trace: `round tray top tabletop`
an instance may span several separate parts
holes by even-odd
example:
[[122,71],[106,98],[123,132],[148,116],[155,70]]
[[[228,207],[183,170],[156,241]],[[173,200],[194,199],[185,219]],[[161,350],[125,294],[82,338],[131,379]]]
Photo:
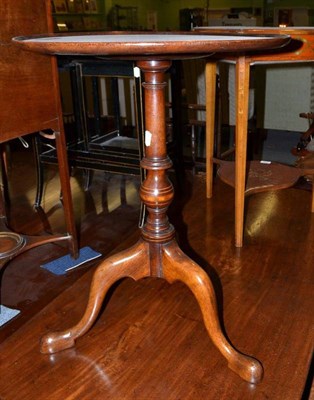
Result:
[[290,41],[290,36],[286,35],[267,35],[263,36],[259,35],[241,36],[231,35],[223,36],[217,35],[199,34],[194,32],[178,33],[120,33],[78,34],[61,34],[41,35],[25,37],[17,37],[12,40],[26,49],[42,53],[65,55],[71,55],[75,54],[86,55],[119,56],[136,56],[139,58],[142,56],[171,56],[171,58],[181,55],[207,55],[218,52],[228,52],[258,50],[277,48],[284,46]]

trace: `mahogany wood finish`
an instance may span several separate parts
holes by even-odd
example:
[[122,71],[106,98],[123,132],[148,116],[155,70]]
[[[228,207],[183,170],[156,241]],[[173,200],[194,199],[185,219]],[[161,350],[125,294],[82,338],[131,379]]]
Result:
[[[262,52],[248,52],[242,55],[232,54],[218,55],[216,61],[210,60],[206,71],[206,81],[208,94],[207,115],[208,120],[215,119],[215,105],[211,101],[211,92],[213,83],[216,79],[216,62],[221,61],[236,62],[236,111],[235,174],[235,243],[236,247],[242,247],[243,243],[244,214],[245,200],[245,193],[251,192],[246,190],[246,167],[247,145],[248,115],[249,84],[250,76],[250,66],[261,63],[265,64],[282,63],[309,62],[314,62],[314,28],[289,28],[247,27],[225,27],[221,28],[211,27],[200,27],[195,29],[200,33],[229,35],[234,34],[238,35],[257,34],[263,35],[272,34],[287,34],[291,36],[291,40],[288,45],[280,49],[273,50]],[[206,151],[207,183],[207,198],[211,198],[213,194],[213,146],[208,146]],[[214,142],[214,125],[211,123],[206,126],[206,138],[209,143]],[[274,184],[271,189],[280,189],[283,187]],[[305,171],[300,170],[299,175],[305,175]],[[288,178],[287,184],[294,180]],[[312,212],[314,212],[314,206],[312,206]]]
[[[17,254],[36,246],[53,241],[67,241],[73,256],[77,255],[76,233],[70,189],[69,176],[61,108],[58,86],[58,77],[55,59],[51,59],[46,56],[23,51],[12,43],[12,37],[21,34],[27,35],[53,31],[52,13],[50,0],[36,0],[31,2],[2,0],[0,10],[0,44],[0,143],[31,133],[46,129],[51,129],[55,131],[59,164],[60,178],[62,190],[67,234],[33,237],[11,233],[7,226],[3,196],[0,196],[1,206],[1,225],[0,229],[3,233],[0,242],[0,267]],[[4,232],[8,232],[6,241]],[[8,239],[11,243],[8,247]]]
[[[125,279],[115,285],[105,298],[105,305],[92,330],[77,341],[76,348],[48,356],[39,352],[37,338],[49,330],[76,324],[88,298],[90,282],[96,266],[86,265],[64,276],[55,276],[37,266],[47,260],[51,252],[61,251],[56,244],[41,246],[14,259],[4,272],[2,298],[5,304],[21,309],[21,315],[0,328],[0,397],[4,400],[32,400],[36,399],[59,400],[143,400],[147,399],[188,400],[263,400],[310,400],[311,377],[309,370],[314,341],[313,288],[313,217],[309,215],[309,192],[292,188],[285,191],[267,192],[247,198],[246,235],[248,244],[239,253],[233,244],[233,203],[220,200],[233,198],[234,190],[219,179],[215,185],[215,196],[205,203],[205,177],[200,174],[194,177],[187,171],[184,194],[176,195],[169,209],[169,220],[178,227],[177,234],[181,247],[210,274],[218,297],[219,315],[225,317],[225,328],[230,338],[237,346],[262,360],[265,371],[263,382],[259,385],[251,385],[226,370],[225,362],[211,342],[203,325],[201,311],[192,294],[186,286],[179,282],[169,285],[165,280],[151,278],[135,282],[131,279]],[[106,256],[128,247],[137,240],[140,232],[130,233],[137,225],[139,203],[132,184],[140,185],[138,177],[130,178],[127,194],[128,205],[121,205],[110,212],[103,208],[103,199],[106,195],[102,172],[96,172],[89,192],[83,192],[80,185],[74,186],[72,192],[77,216],[81,218],[81,241]],[[21,230],[32,228],[34,233],[42,231],[42,224],[31,204],[36,187],[33,171],[28,165],[29,157],[24,164],[20,153],[17,164],[23,171],[11,171],[12,202],[17,201],[31,212],[21,221],[17,207],[13,207],[10,215],[16,229]],[[49,197],[45,197],[46,210],[53,227],[63,226],[63,219],[50,213],[59,198],[58,179],[54,176],[55,166],[48,166]],[[109,191],[119,196],[120,179],[113,175],[109,182]],[[117,200],[111,196],[108,204],[110,211]],[[30,199],[19,195],[26,186]],[[78,170],[74,180],[84,181]]]
[[41,344],[41,352],[50,354],[73,347],[77,339],[88,331],[97,319],[105,296],[110,287],[121,278],[130,277],[135,280],[146,277],[162,278],[171,283],[181,281],[187,285],[193,293],[200,307],[208,334],[217,348],[227,360],[229,368],[249,383],[259,383],[264,373],[260,362],[235,350],[225,337],[220,326],[214,289],[208,276],[203,269],[180,250],[175,239],[175,229],[168,221],[167,210],[174,196],[173,186],[167,177],[166,171],[171,167],[171,161],[167,155],[166,140],[165,91],[165,72],[171,67],[171,59],[179,58],[188,54],[208,54],[216,50],[264,48],[286,44],[289,38],[280,36],[266,39],[260,38],[211,38],[200,35],[177,35],[173,34],[139,35],[89,35],[81,37],[65,36],[34,38],[16,38],[18,44],[34,51],[62,54],[72,53],[117,56],[127,54],[130,58],[139,55],[137,65],[144,74],[143,82],[145,105],[145,156],[140,164],[148,172],[140,190],[140,196],[147,209],[148,215],[146,222],[141,231],[141,238],[134,246],[110,257],[99,265],[94,274],[86,310],[79,322],[70,328],[60,332],[49,333],[43,337]]
[[73,35],[63,34],[37,35],[37,37],[17,37],[13,39],[14,42],[25,49],[40,53],[53,54],[75,54],[99,56],[106,56],[121,59],[155,59],[162,60],[169,59],[173,60],[187,57],[191,58],[198,57],[205,57],[214,53],[221,53],[240,52],[254,50],[276,49],[287,45],[290,41],[290,35],[280,34],[263,36],[259,35],[242,36],[234,35],[212,35],[208,36],[197,32],[182,32],[178,33],[164,32],[159,32],[147,34],[128,32],[98,32],[90,34],[91,33]]

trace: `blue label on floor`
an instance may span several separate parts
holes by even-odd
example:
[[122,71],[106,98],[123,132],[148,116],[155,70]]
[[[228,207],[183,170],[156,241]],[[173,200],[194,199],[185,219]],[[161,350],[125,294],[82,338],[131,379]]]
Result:
[[101,256],[101,253],[95,251],[89,247],[84,247],[79,251],[79,255],[77,259],[72,258],[71,255],[66,255],[55,260],[49,262],[41,266],[43,268],[47,270],[56,275],[64,275],[69,271],[78,267],[85,263],[97,258]]
[[14,309],[1,305],[0,306],[0,327],[11,320],[12,319],[20,313],[20,310]]

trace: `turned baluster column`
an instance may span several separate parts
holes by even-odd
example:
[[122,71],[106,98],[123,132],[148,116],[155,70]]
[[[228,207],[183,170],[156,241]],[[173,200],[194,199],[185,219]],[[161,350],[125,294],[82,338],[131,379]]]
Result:
[[143,82],[145,105],[145,156],[141,162],[141,166],[147,170],[147,176],[140,189],[140,196],[147,208],[148,214],[146,222],[142,230],[142,236],[144,240],[150,243],[150,249],[151,271],[152,276],[161,276],[162,263],[160,253],[160,246],[164,243],[168,242],[174,238],[174,227],[168,222],[167,210],[174,196],[174,190],[172,185],[167,176],[167,170],[173,165],[167,154],[166,139],[165,93],[165,88],[167,84],[165,81],[165,73],[171,65],[171,61],[141,61],[136,64],[144,73],[144,84]]

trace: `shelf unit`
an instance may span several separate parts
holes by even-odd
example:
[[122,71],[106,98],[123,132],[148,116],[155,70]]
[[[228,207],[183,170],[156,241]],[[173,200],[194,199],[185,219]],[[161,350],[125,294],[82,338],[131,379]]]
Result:
[[110,9],[108,17],[108,26],[110,23],[110,29],[112,30],[127,31],[138,30],[138,8],[130,6],[122,7],[124,6],[115,5]]
[[106,25],[106,19],[104,2],[99,0],[52,0],[53,10],[54,30],[57,32],[68,32],[91,31],[100,31],[105,29]]

